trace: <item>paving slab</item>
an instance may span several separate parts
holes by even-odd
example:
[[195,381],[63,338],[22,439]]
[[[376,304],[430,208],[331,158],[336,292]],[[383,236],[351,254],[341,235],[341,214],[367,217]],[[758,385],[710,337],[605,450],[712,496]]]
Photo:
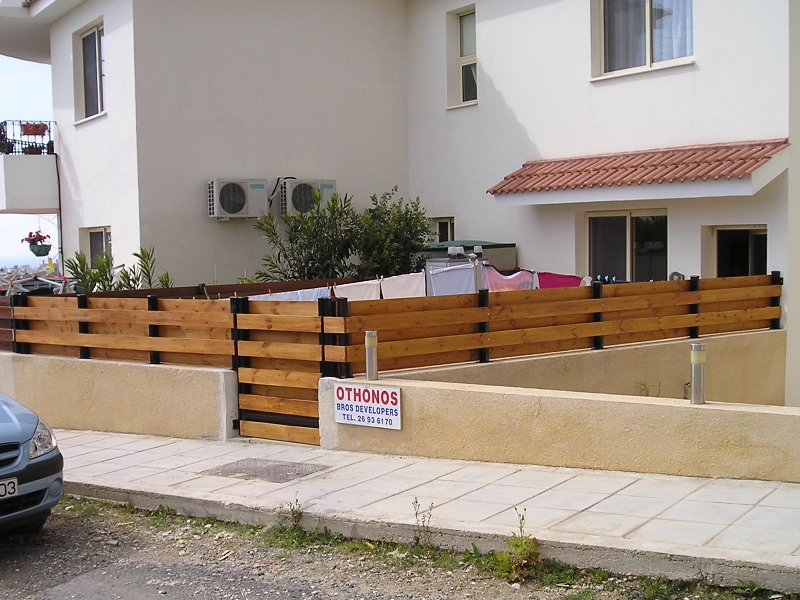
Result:
[[[65,490],[69,493],[125,502],[144,508],[167,507],[189,514],[266,525],[278,523],[298,503],[306,527],[324,526],[342,535],[409,542],[419,535],[421,517],[429,512],[430,540],[440,546],[466,550],[474,544],[482,551],[505,548],[505,540],[518,530],[524,516],[524,531],[538,538],[543,554],[580,567],[595,567],[621,573],[704,580],[727,586],[750,580],[765,588],[785,592],[800,592],[800,485],[780,482],[728,480],[463,461],[324,450],[313,446],[240,438],[223,442],[59,429],[57,435],[65,461]],[[267,474],[281,470],[283,482],[270,481]],[[260,467],[252,472],[242,466],[253,465]]]

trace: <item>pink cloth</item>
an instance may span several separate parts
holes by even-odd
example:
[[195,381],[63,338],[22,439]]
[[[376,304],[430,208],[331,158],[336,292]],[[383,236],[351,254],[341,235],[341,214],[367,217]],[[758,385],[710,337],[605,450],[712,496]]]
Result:
[[538,281],[540,289],[566,287],[575,287],[580,286],[582,279],[581,277],[574,275],[561,274],[546,272],[537,272]]
[[506,291],[529,290],[533,289],[533,285],[534,275],[532,271],[522,270],[507,276],[502,274],[495,268],[491,266],[485,266],[483,273],[484,277],[484,284],[486,288],[491,291]]

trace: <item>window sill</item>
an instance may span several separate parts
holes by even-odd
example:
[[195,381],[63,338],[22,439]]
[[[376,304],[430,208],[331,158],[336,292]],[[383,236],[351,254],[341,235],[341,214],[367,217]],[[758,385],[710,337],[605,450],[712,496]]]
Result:
[[462,108],[472,106],[477,106],[478,102],[477,100],[473,100],[475,101],[471,101],[453,105],[449,106],[446,107],[446,110],[450,110]]
[[589,82],[598,82],[627,76],[634,75],[689,65],[694,65],[696,61],[693,56],[680,58],[656,63],[650,66],[645,66],[606,73],[602,75],[590,78]]
[[78,126],[91,121],[107,116],[107,111],[103,111],[96,114],[76,121],[72,124],[75,126]]

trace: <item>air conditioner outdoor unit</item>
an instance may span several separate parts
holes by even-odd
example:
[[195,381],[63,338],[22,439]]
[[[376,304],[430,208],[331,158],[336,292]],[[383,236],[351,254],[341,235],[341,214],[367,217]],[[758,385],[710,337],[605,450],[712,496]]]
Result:
[[318,189],[322,194],[321,199],[322,203],[327,202],[335,191],[336,180],[307,180],[283,179],[281,185],[281,214],[293,214],[304,213],[309,210],[315,193]]
[[240,218],[256,218],[268,211],[268,200],[270,192],[267,180],[216,179],[208,182],[208,216],[217,219]]

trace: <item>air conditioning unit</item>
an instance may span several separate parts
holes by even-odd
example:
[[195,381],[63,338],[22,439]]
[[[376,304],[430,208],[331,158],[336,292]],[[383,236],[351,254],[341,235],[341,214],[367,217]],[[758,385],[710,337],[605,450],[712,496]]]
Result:
[[314,198],[314,194],[318,191],[322,194],[321,199],[322,203],[326,203],[335,191],[335,180],[309,180],[283,179],[281,185],[281,214],[293,214],[304,213],[308,211]]
[[267,212],[270,189],[266,180],[216,179],[208,182],[208,216],[217,219],[242,218],[256,218]]

